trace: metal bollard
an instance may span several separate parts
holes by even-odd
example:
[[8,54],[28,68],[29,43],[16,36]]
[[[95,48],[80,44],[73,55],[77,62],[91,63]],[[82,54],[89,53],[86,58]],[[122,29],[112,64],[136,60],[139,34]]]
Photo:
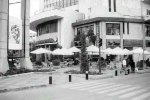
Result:
[[130,74],[130,69],[128,69],[128,74]]
[[125,68],[125,75],[128,75],[128,72]]
[[119,71],[115,70],[115,76],[118,76],[118,72]]
[[88,80],[88,71],[86,71],[86,80]]
[[49,76],[49,84],[52,84],[52,76]]
[[71,75],[69,75],[69,82],[73,81],[71,79]]

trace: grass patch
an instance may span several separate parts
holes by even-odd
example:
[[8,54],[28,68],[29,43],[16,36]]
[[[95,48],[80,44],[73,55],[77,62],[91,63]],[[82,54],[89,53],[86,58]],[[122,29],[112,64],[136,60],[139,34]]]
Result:
[[[70,74],[86,74],[79,71],[80,70],[76,70],[72,69],[74,70],[70,70],[63,73]],[[91,71],[87,74],[92,75],[100,75],[104,73],[100,73],[97,71]]]

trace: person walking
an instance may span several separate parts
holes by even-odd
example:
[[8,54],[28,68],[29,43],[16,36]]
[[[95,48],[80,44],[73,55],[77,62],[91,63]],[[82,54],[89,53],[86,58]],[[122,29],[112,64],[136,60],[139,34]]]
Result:
[[123,65],[123,70],[125,71],[125,75],[127,73],[126,69],[127,63],[125,58],[124,58],[122,63]]

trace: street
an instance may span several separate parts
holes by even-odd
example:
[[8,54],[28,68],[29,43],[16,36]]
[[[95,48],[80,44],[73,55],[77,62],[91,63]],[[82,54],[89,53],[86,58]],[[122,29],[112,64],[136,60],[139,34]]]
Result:
[[150,73],[146,73],[144,74],[133,74],[121,76],[116,77],[107,79],[99,80],[95,80],[93,81],[89,80],[80,82],[68,83],[61,85],[51,85],[47,87],[31,89],[27,90],[12,92],[1,93],[0,96],[0,100],[150,100],[150,90],[149,86],[150,82]]

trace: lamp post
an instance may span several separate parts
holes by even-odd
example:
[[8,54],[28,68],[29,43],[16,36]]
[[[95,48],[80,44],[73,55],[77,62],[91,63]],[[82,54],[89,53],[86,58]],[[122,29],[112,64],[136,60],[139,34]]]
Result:
[[101,75],[101,52],[100,48],[102,45],[102,39],[100,37],[100,29],[99,31],[100,27],[99,29],[99,23],[96,23],[96,31],[98,38],[97,36],[98,40],[97,38],[98,43],[97,41],[98,44],[97,44],[99,48],[99,59],[98,64],[99,68],[99,72]]
[[[142,25],[142,29],[143,39],[143,63],[142,61],[143,65],[142,69],[143,69],[145,64],[144,63],[145,57],[144,53],[145,47],[145,25],[143,21]],[[142,5],[143,1],[144,0],[141,0],[141,18],[144,22],[143,9],[143,3]]]

